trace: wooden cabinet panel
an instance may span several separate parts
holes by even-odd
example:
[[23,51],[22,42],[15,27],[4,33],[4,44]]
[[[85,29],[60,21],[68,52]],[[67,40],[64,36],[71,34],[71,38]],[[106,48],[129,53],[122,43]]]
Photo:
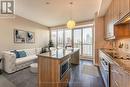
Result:
[[114,36],[114,19],[113,21],[114,15],[114,8],[113,10],[114,6],[114,3],[111,3],[107,12],[105,16],[105,27],[106,31],[105,29],[106,33],[106,39],[113,38]]
[[[105,38],[109,40],[111,39],[115,39],[115,37],[119,35],[117,34],[117,35],[114,34],[118,32],[116,31],[118,30],[114,30],[114,24],[118,21],[128,13],[130,12],[130,0],[112,0],[112,1],[105,15],[105,35],[106,33]],[[123,37],[128,36],[130,35],[125,31],[123,31],[127,34],[125,35],[120,35],[119,36]],[[116,37],[118,38],[120,37]]]
[[120,6],[119,10],[120,8],[119,17],[121,18],[127,14],[130,10],[130,6],[129,2],[130,2],[129,0],[119,0],[119,8]]
[[110,72],[111,70],[110,75],[111,80],[110,84],[111,82],[110,87],[129,87],[130,85],[130,74],[125,72],[121,67],[116,65],[117,64],[111,64],[111,67]]
[[119,67],[114,64],[112,64],[111,67],[111,75],[110,73],[111,77],[111,87],[123,87],[123,86],[122,83],[123,85],[122,81],[121,81],[123,76],[119,69]]
[[108,11],[105,15],[105,19],[104,17],[105,23],[105,38],[107,39],[109,35],[108,34]]
[[128,24],[121,24],[123,25],[119,25],[115,26],[115,29],[114,30],[116,39],[129,38],[130,38],[130,25]]
[[70,69],[65,75],[61,81],[61,86],[59,87],[67,87],[68,84],[70,79]]
[[113,0],[113,19],[114,25],[119,19],[119,0]]

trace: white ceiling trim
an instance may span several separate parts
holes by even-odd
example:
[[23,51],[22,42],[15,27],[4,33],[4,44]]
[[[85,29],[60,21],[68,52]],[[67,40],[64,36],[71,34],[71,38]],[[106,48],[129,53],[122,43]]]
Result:
[[100,8],[98,11],[98,16],[104,16],[106,12],[112,1],[113,0],[102,0]]

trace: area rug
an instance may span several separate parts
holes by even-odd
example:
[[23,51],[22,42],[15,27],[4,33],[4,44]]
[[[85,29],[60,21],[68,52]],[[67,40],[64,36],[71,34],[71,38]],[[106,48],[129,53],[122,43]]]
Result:
[[[4,73],[3,75],[11,82],[17,87],[37,87],[37,74],[34,74],[30,72],[30,68],[25,68],[27,69],[24,69],[20,71],[16,72],[12,74],[8,74]],[[5,85],[5,87],[6,87],[6,86]]]
[[8,80],[2,75],[0,75],[0,87],[17,87],[15,85]]
[[98,77],[100,77],[98,70],[98,68],[96,66],[92,65],[83,65],[81,71],[82,73],[88,75]]

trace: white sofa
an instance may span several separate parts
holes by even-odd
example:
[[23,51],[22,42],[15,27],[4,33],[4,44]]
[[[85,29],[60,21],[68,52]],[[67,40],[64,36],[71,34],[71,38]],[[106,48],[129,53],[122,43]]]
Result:
[[31,65],[34,61],[35,60],[37,59],[37,55],[40,54],[40,53],[42,49],[43,48],[33,48],[35,49],[30,49],[16,50],[19,51],[25,51],[27,56],[25,57],[20,58],[16,58],[16,57],[15,53],[14,53],[10,51],[5,51],[3,52],[4,64],[4,71],[8,73],[12,73],[24,68],[28,67],[29,65],[30,67],[30,63]]

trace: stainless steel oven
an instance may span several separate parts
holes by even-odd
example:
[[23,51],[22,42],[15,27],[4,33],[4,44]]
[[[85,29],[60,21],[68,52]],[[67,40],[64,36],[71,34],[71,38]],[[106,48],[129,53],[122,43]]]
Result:
[[104,82],[106,87],[110,87],[110,62],[108,60],[107,61],[105,57],[107,56],[102,56],[104,57],[100,57],[100,69]]
[[62,78],[66,72],[70,69],[70,63],[68,58],[67,60],[62,63],[61,62],[60,69],[60,77],[62,80]]

